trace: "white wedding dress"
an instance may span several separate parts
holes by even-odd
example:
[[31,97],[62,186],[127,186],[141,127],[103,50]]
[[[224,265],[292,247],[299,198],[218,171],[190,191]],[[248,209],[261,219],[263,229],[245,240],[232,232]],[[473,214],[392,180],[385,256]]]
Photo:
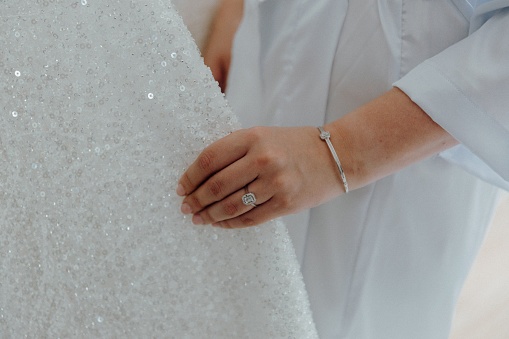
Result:
[[243,230],[228,230],[194,226],[178,212],[180,200],[174,193],[178,177],[204,146],[235,129],[238,125],[180,18],[166,1],[39,0],[4,0],[0,5],[0,338],[34,337],[69,338],[115,337],[144,338],[315,338],[316,334],[299,268],[285,228],[278,222]]

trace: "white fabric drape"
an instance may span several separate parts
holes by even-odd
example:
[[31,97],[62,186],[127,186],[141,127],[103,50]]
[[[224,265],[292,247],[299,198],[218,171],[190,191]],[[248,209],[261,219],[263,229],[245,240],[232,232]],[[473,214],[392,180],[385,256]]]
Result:
[[[318,125],[338,118],[386,91],[395,83],[423,107],[431,117],[462,142],[462,146],[414,165],[398,173],[292,218],[290,230],[302,262],[302,268],[320,336],[324,338],[446,338],[456,298],[482,240],[499,190],[486,181],[507,189],[508,158],[507,153],[508,104],[507,65],[509,58],[507,31],[508,17],[502,8],[509,5],[509,1],[481,1],[461,7],[458,1],[364,0],[269,0],[262,2],[247,0],[246,16],[236,37],[228,98],[244,125]],[[454,163],[449,155],[455,151]]]

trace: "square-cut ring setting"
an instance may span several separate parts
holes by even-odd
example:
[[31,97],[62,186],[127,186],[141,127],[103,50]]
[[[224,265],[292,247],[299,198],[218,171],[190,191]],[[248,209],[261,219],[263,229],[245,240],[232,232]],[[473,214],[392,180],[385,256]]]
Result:
[[250,205],[255,206],[256,198],[254,194],[252,193],[247,193],[242,196],[242,201],[244,205]]

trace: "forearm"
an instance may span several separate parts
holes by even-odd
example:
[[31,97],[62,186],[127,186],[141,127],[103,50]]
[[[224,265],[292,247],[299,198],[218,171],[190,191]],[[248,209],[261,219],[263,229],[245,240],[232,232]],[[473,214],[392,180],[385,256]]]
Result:
[[244,0],[221,0],[218,5],[216,13],[214,17],[212,30],[214,30],[217,26],[221,26],[226,24],[235,26],[236,29],[242,17],[243,13]]
[[213,21],[209,36],[204,51],[204,61],[206,65],[210,67],[214,77],[218,82],[223,92],[226,90],[228,74],[231,60],[231,53],[234,37],[243,15],[243,0],[222,0],[219,5]]
[[231,14],[235,14],[242,13],[243,8],[244,0],[221,0],[218,9],[220,11],[225,11],[227,13]]
[[398,171],[411,164],[431,156],[453,146],[458,143],[453,137],[437,124],[418,106],[410,100],[406,94],[397,88],[393,88],[385,94],[341,118],[325,126],[325,129],[331,132],[331,140],[339,156],[351,190],[358,188]]

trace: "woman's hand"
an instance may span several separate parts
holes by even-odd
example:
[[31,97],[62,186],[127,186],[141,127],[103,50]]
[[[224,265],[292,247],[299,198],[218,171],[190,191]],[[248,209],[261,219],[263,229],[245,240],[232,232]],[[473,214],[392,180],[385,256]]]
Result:
[[[343,184],[337,167],[324,141],[320,140],[318,128],[312,127],[279,128],[275,127],[257,127],[235,132],[206,148],[180,179],[177,194],[185,196],[181,209],[184,214],[193,214],[193,223],[198,224],[210,224],[230,228],[245,227],[259,224],[274,218],[316,206],[344,192]],[[341,161],[350,189],[359,188],[457,144],[456,140],[436,123],[401,90],[395,88],[343,117],[324,126],[331,135],[330,139]],[[249,191],[256,196],[256,207],[243,204],[242,198]]]
[[[227,228],[236,228],[257,225],[280,216],[297,212],[303,209],[313,207],[343,193],[343,186],[339,173],[326,145],[320,138],[317,127],[297,127],[291,128],[269,127],[256,127],[235,132],[207,147],[179,180],[178,195],[185,196],[180,210],[186,214],[193,214],[193,224],[210,224]],[[248,191],[256,196],[256,207],[243,204],[242,197]]]
[[243,0],[222,0],[215,15],[211,28],[211,31],[204,50],[204,61],[210,68],[216,81],[218,81],[222,91],[225,92],[226,88],[231,59],[231,54],[234,37],[243,15]]

